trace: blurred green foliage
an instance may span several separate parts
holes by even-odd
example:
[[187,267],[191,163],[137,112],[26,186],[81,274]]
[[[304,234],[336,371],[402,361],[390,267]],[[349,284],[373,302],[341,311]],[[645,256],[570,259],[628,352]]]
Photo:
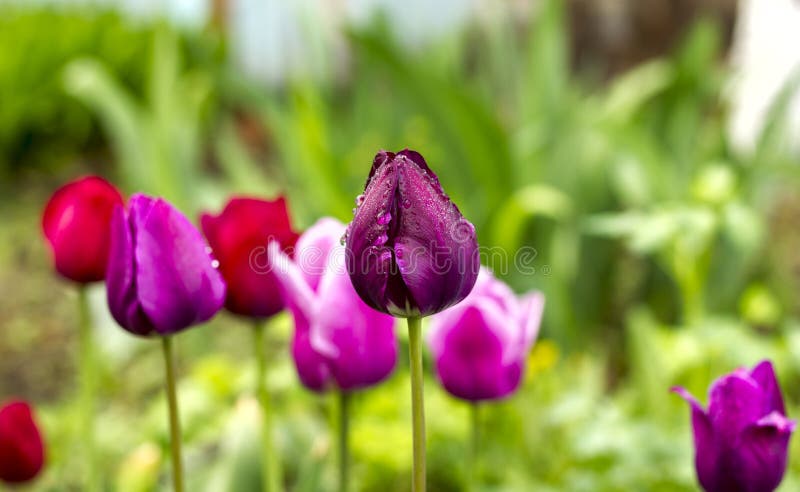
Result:
[[[105,70],[112,73],[122,87],[137,94],[144,93],[147,79],[154,75],[146,63],[154,33],[166,28],[159,24],[134,24],[124,19],[116,12],[90,7],[38,7],[4,4],[0,8],[0,137],[0,172],[16,171],[20,166],[50,166],[63,165],[99,143],[96,121],[88,110],[63,89],[62,72],[66,64],[79,57],[90,57],[105,66]],[[181,37],[181,48],[191,66],[203,65],[206,69],[221,61],[218,44],[213,38],[185,32]]]
[[[0,17],[0,162],[12,168],[74,153],[90,154],[95,124],[112,152],[111,167],[100,168],[127,189],[166,195],[189,213],[220,205],[228,193],[288,194],[295,220],[304,227],[325,214],[348,220],[375,151],[411,147],[423,153],[456,203],[477,228],[481,245],[509,253],[508,271],[499,271],[519,292],[537,287],[548,295],[543,338],[532,353],[524,386],[514,399],[481,408],[482,462],[478,472],[484,491],[695,491],[688,409],[667,388],[680,383],[701,396],[715,376],[766,357],[776,361],[794,416],[800,411],[797,257],[798,171],[786,148],[782,117],[797,82],[791,82],[775,102],[753,152],[735,152],[726,132],[728,106],[721,94],[729,78],[720,59],[720,36],[713,22],[699,21],[670,56],[646,63],[604,84],[571,72],[563,2],[547,0],[531,25],[520,27],[508,9],[420,51],[407,51],[386,36],[385,19],[346,34],[352,57],[346,80],[302,79],[268,89],[246,79],[224,60],[225,50],[214,33],[177,33],[164,24],[129,26],[115,15],[27,10]],[[259,487],[256,432],[261,420],[250,392],[253,386],[247,327],[225,315],[180,337],[184,372],[180,388],[191,490],[246,491]],[[98,420],[109,488],[133,492],[166,488],[167,437],[157,348],[118,334],[104,309],[101,291],[94,293],[104,347],[103,402]],[[298,386],[286,349],[291,327],[287,316],[272,325],[273,357],[269,383],[276,396],[278,438],[291,491],[329,490],[335,481],[332,398],[311,395]],[[410,444],[406,369],[403,362],[390,382],[356,397],[353,423],[354,491],[408,491]],[[431,376],[427,382],[431,491],[464,490],[469,409],[445,395]],[[50,466],[36,490],[79,490],[81,471],[70,392],[60,392],[41,411],[51,446]],[[45,200],[42,190],[24,202],[2,234],[32,238],[33,199]],[[781,490],[796,490],[800,483],[800,443],[794,439],[789,473]],[[42,264],[30,277],[32,293],[54,292]],[[10,285],[25,274],[12,254],[2,254]],[[533,271],[521,272],[513,254],[533,248]],[[59,308],[64,322],[52,330],[71,339],[70,307]],[[38,322],[36,312],[15,318],[16,327]],[[63,304],[72,300],[60,291],[46,296]]]

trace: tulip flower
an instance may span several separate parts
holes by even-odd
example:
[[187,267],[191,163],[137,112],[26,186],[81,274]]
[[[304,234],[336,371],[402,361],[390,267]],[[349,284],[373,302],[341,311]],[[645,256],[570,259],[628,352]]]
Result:
[[285,251],[291,251],[299,235],[293,230],[284,197],[272,201],[239,197],[230,200],[219,215],[202,214],[201,226],[220,264],[219,269],[228,286],[225,305],[228,311],[254,319],[254,347],[257,364],[256,389],[263,415],[262,456],[262,481],[265,491],[276,491],[281,489],[281,471],[278,457],[273,446],[268,411],[270,397],[265,384],[266,374],[266,347],[264,340],[265,320],[283,310],[284,306],[278,284],[268,259],[266,246],[274,240]]
[[479,254],[474,225],[466,220],[444,191],[436,176],[419,153],[407,149],[396,153],[381,151],[375,156],[363,194],[357,198],[354,216],[345,236],[346,246],[346,262],[352,283],[356,291],[366,304],[379,311],[408,319],[412,398],[412,412],[414,452],[412,488],[414,492],[425,492],[425,437],[420,317],[434,314],[458,303],[469,294],[477,278],[479,269]]
[[339,241],[345,231],[345,225],[329,217],[320,220],[299,238],[293,261],[281,251],[278,244],[272,242],[269,253],[287,305],[295,319],[295,329],[292,345],[292,354],[300,380],[309,389],[320,392],[332,387],[339,389],[340,415],[342,421],[340,427],[340,491],[347,488],[348,393],[377,384],[390,375],[396,365],[397,345],[392,317],[374,310],[364,303],[355,291],[345,268],[344,256],[345,250]]
[[123,199],[119,191],[111,184],[97,176],[89,176],[68,183],[54,192],[44,209],[42,223],[44,235],[51,249],[56,271],[63,277],[72,281],[78,286],[78,328],[79,348],[76,365],[79,369],[79,401],[81,405],[80,440],[86,463],[86,481],[83,489],[93,492],[100,488],[94,449],[95,377],[95,351],[90,319],[86,284],[104,280],[109,252],[111,219],[114,208],[123,204]]
[[56,269],[63,277],[81,284],[104,280],[109,250],[110,224],[112,213],[115,207],[123,204],[123,199],[118,190],[108,182],[96,176],[89,176],[69,183],[56,190],[45,207],[42,223],[44,234],[52,249]]
[[211,257],[211,251],[199,231],[177,210],[165,200],[136,194],[130,200],[128,213],[121,207],[116,207],[112,221],[111,249],[107,274],[107,292],[110,311],[121,327],[135,335],[144,336],[158,335],[168,336],[211,318],[222,308],[225,298],[226,286],[217,268],[219,263]]
[[177,210],[165,200],[138,194],[131,197],[128,212],[117,206],[112,217],[111,246],[106,281],[108,303],[111,313],[122,328],[137,336],[160,336],[165,359],[167,390],[170,421],[173,467],[173,479],[175,491],[183,491],[180,438],[171,336],[192,326],[208,320],[222,308],[225,298],[226,286],[217,268],[218,264],[199,231]]
[[297,240],[298,235],[292,228],[284,197],[280,197],[275,202],[249,198],[235,198],[229,201],[220,215],[203,214],[201,218],[202,229],[220,264],[219,269],[228,286],[225,308],[233,313],[254,318],[267,318],[281,311],[284,307],[277,283],[269,265],[266,248],[270,241],[275,241],[286,251],[290,250]]
[[465,300],[458,305],[432,317],[429,325],[428,340],[435,362],[436,373],[444,388],[455,397],[471,402],[501,399],[511,394],[518,388],[524,369],[525,362],[538,333],[544,306],[544,296],[539,292],[533,292],[518,298],[506,284],[494,277],[490,270],[482,267],[475,287]]
[[27,482],[35,478],[43,468],[45,457],[44,445],[42,436],[35,421],[31,407],[25,401],[12,401],[0,408],[0,481],[12,484]]
[[771,362],[763,361],[750,371],[739,369],[715,381],[710,390],[708,411],[684,388],[678,387],[671,389],[690,403],[695,449],[695,464],[698,480],[705,492],[770,492],[776,489],[782,480],[786,468],[789,439],[797,424],[786,417],[781,391]]
[[444,192],[436,176],[430,169],[421,155],[411,150],[404,150],[396,154],[382,150],[375,157],[363,195],[359,196],[353,220],[347,232],[347,264],[354,287],[365,302],[376,310],[402,317],[419,317],[433,314],[457,303],[469,294],[476,280],[479,267],[478,249],[474,226],[463,217],[457,207]]

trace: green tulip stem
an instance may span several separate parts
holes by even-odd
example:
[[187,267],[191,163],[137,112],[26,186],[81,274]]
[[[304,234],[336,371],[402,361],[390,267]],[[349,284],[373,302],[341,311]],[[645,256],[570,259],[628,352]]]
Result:
[[472,402],[469,404],[470,422],[470,437],[469,454],[467,464],[467,490],[474,491],[479,490],[480,474],[479,470],[480,464],[479,448],[480,444],[480,407],[478,402]]
[[280,492],[282,482],[280,460],[273,444],[271,404],[269,392],[266,385],[267,360],[265,336],[266,324],[263,320],[257,320],[254,326],[254,347],[257,366],[256,381],[256,393],[261,408],[262,418],[261,452],[260,461],[262,481],[262,491],[267,492]]
[[78,401],[79,407],[81,445],[84,451],[86,476],[85,491],[94,492],[100,490],[100,485],[96,461],[94,424],[96,407],[96,378],[95,353],[87,286],[83,285],[78,289],[78,334],[79,338],[78,367],[80,380]]
[[183,469],[181,451],[181,433],[176,386],[175,366],[172,340],[172,336],[162,336],[162,345],[165,364],[166,388],[168,404],[170,428],[170,438],[173,475],[173,488],[174,492],[184,492],[184,484]]
[[422,354],[421,327],[421,319],[417,317],[408,317],[410,368],[411,380],[413,445],[412,492],[426,492],[426,475],[425,452],[426,445],[425,430],[423,365]]
[[348,488],[349,470],[349,444],[350,394],[345,391],[339,391],[338,395],[339,411],[339,478],[339,492],[347,492]]

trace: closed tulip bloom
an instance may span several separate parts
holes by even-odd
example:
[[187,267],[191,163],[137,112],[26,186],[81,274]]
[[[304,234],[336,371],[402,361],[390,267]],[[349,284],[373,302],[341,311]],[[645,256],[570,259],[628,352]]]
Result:
[[45,455],[43,439],[35,421],[31,408],[25,401],[13,401],[0,408],[0,480],[9,483],[20,483],[30,481],[38,475],[44,464]]
[[363,300],[374,309],[400,317],[420,317],[438,312],[461,301],[471,290],[477,277],[479,266],[478,249],[474,227],[463,216],[441,187],[437,177],[430,169],[421,155],[411,150],[404,150],[398,153],[382,151],[376,155],[363,195],[358,198],[356,211],[347,233],[347,265],[353,285]]
[[117,206],[112,219],[110,256],[106,280],[108,302],[112,315],[122,327],[133,334],[143,336],[172,334],[209,319],[220,310],[224,303],[226,287],[208,247],[200,233],[185,216],[164,200],[138,194],[130,198],[129,211]]
[[519,386],[524,369],[525,362],[537,336],[544,307],[544,296],[539,292],[533,292],[518,298],[507,285],[498,279],[486,268],[481,268],[476,284],[472,292],[458,305],[432,317],[428,334],[428,343],[434,358],[437,376],[446,390],[454,396],[469,401],[480,401],[500,399],[513,393]]
[[345,392],[377,384],[391,374],[396,364],[397,344],[394,332],[394,318],[376,311],[363,302],[353,288],[344,266],[344,248],[339,242],[346,227],[336,220],[326,218],[319,221],[299,238],[293,260],[283,253],[275,242],[271,244],[269,252],[288,307],[293,315],[296,327],[292,344],[292,353],[301,383],[315,391],[323,391],[333,385]]
[[786,417],[783,399],[771,362],[763,361],[751,371],[740,369],[719,379],[711,386],[708,411],[704,409],[700,403],[683,388],[677,387],[672,389],[690,404],[695,446],[695,465],[698,479],[705,492],[770,492],[776,489],[782,480],[786,468],[789,439],[795,428],[795,422]]
[[284,197],[280,197],[274,202],[250,198],[235,198],[229,201],[222,212],[216,216],[205,214],[201,217],[202,229],[220,263],[220,271],[227,284],[226,308],[233,313],[256,318],[268,318],[281,311],[284,307],[277,281],[270,267],[266,247],[272,241],[276,241],[285,252],[293,248],[298,236],[292,228]]
[[104,280],[109,249],[110,222],[114,208],[123,204],[123,198],[116,188],[100,177],[90,176],[69,183],[60,188],[52,195],[45,208],[42,221],[43,232],[51,247],[56,270],[64,277],[79,283],[85,283]]

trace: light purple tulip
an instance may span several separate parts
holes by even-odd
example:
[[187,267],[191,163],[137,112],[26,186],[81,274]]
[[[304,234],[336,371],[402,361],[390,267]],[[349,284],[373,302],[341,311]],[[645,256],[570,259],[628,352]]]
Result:
[[715,381],[710,390],[710,401],[708,411],[684,388],[678,387],[671,389],[690,403],[694,437],[696,470],[699,482],[706,492],[770,492],[776,489],[782,480],[786,466],[789,439],[796,426],[794,421],[786,418],[782,395],[771,362],[763,361],[751,371],[739,369]]
[[374,385],[390,375],[395,366],[397,350],[393,318],[372,309],[363,302],[353,288],[344,265],[344,247],[339,243],[346,227],[334,219],[322,218],[298,239],[293,261],[274,242],[269,245],[269,258],[281,287],[282,295],[295,320],[295,330],[292,346],[292,354],[301,382],[311,390],[323,391],[333,384],[341,390],[350,391]]
[[401,317],[417,317],[431,315],[457,303],[467,296],[475,283],[479,267],[479,254],[474,225],[466,220],[444,191],[436,176],[419,153],[407,149],[396,153],[381,151],[375,157],[363,195],[357,199],[357,208],[347,234],[347,264],[353,285],[363,300],[376,310]]
[[225,298],[226,286],[210,253],[210,249],[200,233],[185,216],[163,199],[138,194],[131,196],[128,212],[119,205],[114,211],[111,223],[111,238],[109,260],[106,277],[109,308],[116,321],[127,331],[140,336],[169,335],[210,319],[222,308]]
[[470,401],[494,400],[508,396],[516,390],[520,383],[526,359],[537,336],[544,307],[544,296],[539,292],[533,292],[518,298],[505,283],[499,280],[487,269],[482,267],[473,290],[461,303],[432,317],[429,325],[428,342],[435,361],[437,376],[446,390],[456,397]]

